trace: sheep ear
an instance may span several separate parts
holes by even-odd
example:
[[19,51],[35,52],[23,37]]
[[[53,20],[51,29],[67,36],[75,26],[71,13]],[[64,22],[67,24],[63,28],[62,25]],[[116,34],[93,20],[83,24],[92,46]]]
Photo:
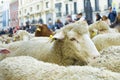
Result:
[[58,33],[56,33],[53,37],[53,39],[57,40],[61,40],[64,39],[65,36],[63,32],[62,31]]
[[11,52],[7,49],[0,49],[0,53],[3,54],[9,54]]

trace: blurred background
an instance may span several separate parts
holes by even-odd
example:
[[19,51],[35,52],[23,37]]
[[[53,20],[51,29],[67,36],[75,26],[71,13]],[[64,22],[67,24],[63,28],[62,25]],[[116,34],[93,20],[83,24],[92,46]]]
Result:
[[117,11],[119,11],[120,7],[120,0],[0,0],[0,28],[5,28],[9,27],[22,26],[27,24],[25,23],[35,24],[39,23],[43,23],[47,24],[50,22],[48,21],[54,22],[58,19],[59,19],[64,23],[67,15],[71,15],[73,20],[74,18],[75,20],[76,14],[81,13],[83,13],[83,15],[90,19],[94,19],[92,20],[95,21],[95,14],[99,12],[102,15],[106,15],[107,17],[109,10],[108,12],[108,8],[112,6],[113,9]]

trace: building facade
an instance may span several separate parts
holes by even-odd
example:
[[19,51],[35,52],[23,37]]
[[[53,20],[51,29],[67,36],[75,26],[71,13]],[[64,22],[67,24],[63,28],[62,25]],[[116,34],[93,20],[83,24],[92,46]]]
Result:
[[18,9],[19,13],[19,17],[20,25],[25,25],[26,21],[27,22],[34,24],[38,22],[39,24],[41,21],[41,20],[45,23],[47,23],[49,19],[52,19],[53,21],[53,14],[54,10],[53,9],[54,5],[53,4],[54,0],[19,0],[19,11]]
[[5,28],[9,27],[10,24],[9,23],[10,16],[9,11],[10,13],[9,5],[9,1],[7,0],[0,0],[0,9],[1,7],[0,12],[0,22],[1,28]]
[[18,0],[11,2],[10,5],[10,26],[13,27],[19,26],[18,11]]
[[[67,15],[72,15],[73,19],[76,17],[76,14],[81,12],[84,13],[84,0],[19,0],[19,19],[20,21],[19,25],[23,25],[24,23],[24,26],[26,22],[33,23],[33,24],[41,21],[42,18],[43,22],[47,24],[50,21],[48,20],[52,20],[54,22],[59,18],[64,22]],[[115,6],[117,11],[120,7],[120,0],[89,0],[91,1],[92,11],[93,9],[93,14],[94,16],[96,12],[100,12],[102,15],[106,14],[107,16],[108,11],[108,7],[111,6]]]
[[3,18],[3,2],[4,1],[0,0],[0,28],[4,27],[3,26],[3,22],[2,24]]
[[9,27],[9,0],[0,0],[0,9],[1,7],[0,12],[0,24],[1,28],[4,28]]

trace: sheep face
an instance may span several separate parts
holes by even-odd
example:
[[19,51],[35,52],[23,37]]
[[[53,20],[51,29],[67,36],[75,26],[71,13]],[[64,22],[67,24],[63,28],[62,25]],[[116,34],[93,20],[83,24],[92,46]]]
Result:
[[[92,41],[89,36],[89,33],[79,34],[71,30],[71,32],[70,30],[67,34],[63,32],[60,32],[54,35],[54,38],[58,44],[56,45],[61,45],[61,52],[64,54],[62,54],[65,58],[70,59],[72,59],[76,61],[81,63],[82,61],[83,65],[85,62],[85,64],[88,63],[89,59],[91,59],[100,55]],[[76,63],[78,64],[80,63]]]
[[108,33],[109,29],[110,29],[108,24],[107,24],[103,21],[98,21],[94,23],[89,26],[89,30],[91,38],[92,38],[98,34],[107,33]]

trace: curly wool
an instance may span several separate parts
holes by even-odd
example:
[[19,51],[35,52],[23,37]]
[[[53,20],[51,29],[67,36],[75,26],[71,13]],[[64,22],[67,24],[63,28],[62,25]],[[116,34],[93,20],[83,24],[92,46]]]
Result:
[[99,31],[109,30],[110,29],[108,24],[107,24],[103,21],[98,21],[90,25],[89,26],[89,31],[93,31],[91,30],[96,29]]
[[114,46],[107,48],[101,51],[100,52],[101,56],[95,59],[92,63],[92,60],[91,63],[89,63],[90,66],[91,64],[91,66],[100,68],[103,67],[107,69],[115,72],[119,72],[120,74],[120,46]]
[[95,68],[87,66],[71,66],[67,67],[55,65],[56,64],[45,63],[37,60],[31,57],[25,56],[21,56],[19,57],[15,57],[7,58],[0,62],[0,79],[5,80],[119,80],[120,78],[120,74],[118,73],[112,72],[107,70]]
[[96,47],[98,51],[102,51],[100,50],[107,48],[111,46],[119,46],[120,44],[120,33],[114,33],[116,34],[112,33],[109,33],[105,34],[100,34],[94,37],[92,40]]

